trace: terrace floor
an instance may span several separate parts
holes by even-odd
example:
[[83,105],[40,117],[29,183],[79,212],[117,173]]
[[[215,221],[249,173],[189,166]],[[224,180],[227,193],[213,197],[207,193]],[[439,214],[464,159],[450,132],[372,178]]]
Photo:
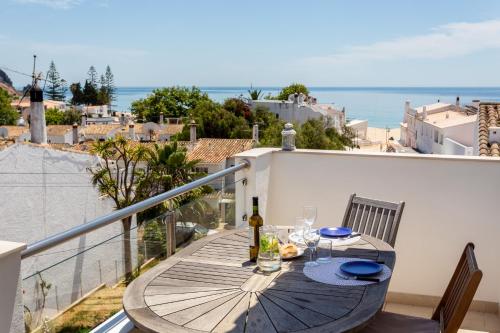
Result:
[[[496,314],[472,311],[469,311],[462,325],[462,329],[458,332],[463,333],[477,333],[481,332],[500,333],[500,316]],[[388,303],[384,306],[384,310],[396,313],[421,317],[430,318],[434,309],[430,307],[415,306],[395,303]]]

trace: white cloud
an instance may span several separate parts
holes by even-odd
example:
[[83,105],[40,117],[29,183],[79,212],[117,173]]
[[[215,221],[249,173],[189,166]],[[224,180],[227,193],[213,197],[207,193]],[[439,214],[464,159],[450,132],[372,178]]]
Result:
[[491,49],[500,48],[500,20],[491,20],[474,23],[454,23],[443,25],[433,29],[429,33],[420,35],[404,37],[365,45],[358,45],[345,48],[334,54],[323,56],[310,57],[302,60],[303,64],[316,65],[330,65],[354,63],[359,63],[363,61],[391,60],[404,59],[443,59],[466,55]]
[[75,6],[80,4],[82,0],[14,0],[17,2],[23,4],[34,4],[47,6],[56,9],[68,9]]

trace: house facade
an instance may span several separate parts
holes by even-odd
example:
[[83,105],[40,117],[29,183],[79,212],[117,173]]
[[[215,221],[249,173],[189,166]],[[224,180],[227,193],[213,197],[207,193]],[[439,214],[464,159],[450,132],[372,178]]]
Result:
[[410,147],[421,153],[430,154],[473,155],[473,150],[475,126],[477,118],[477,114],[461,107],[458,99],[456,105],[440,102],[413,108],[410,106],[410,102],[405,102],[405,108],[404,119],[401,125],[401,135],[400,142],[403,146]]

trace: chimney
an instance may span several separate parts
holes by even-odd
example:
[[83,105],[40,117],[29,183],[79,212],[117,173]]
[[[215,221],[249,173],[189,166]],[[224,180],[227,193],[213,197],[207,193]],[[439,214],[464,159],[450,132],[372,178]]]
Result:
[[423,109],[423,120],[426,120],[427,116],[427,108],[424,104]]
[[47,144],[47,134],[46,127],[45,112],[43,104],[43,92],[36,82],[30,91],[30,126],[31,142],[39,144]]
[[460,110],[460,98],[458,95],[456,98],[456,106],[455,108],[458,113]]
[[159,123],[161,126],[164,122],[164,117],[163,112],[160,112],[159,117]]
[[135,127],[133,122],[130,122],[129,127],[129,139],[133,141],[135,141],[136,138],[135,133]]
[[259,128],[258,124],[254,124],[253,127],[252,135],[252,139],[253,139],[255,143],[259,143]]
[[121,113],[120,118],[120,125],[124,126],[126,125],[126,121],[124,113]]
[[72,126],[72,130],[73,144],[75,145],[79,143],[79,138],[78,127],[77,123],[74,123]]
[[406,101],[405,102],[405,113],[409,113],[410,107],[410,101],[408,100]]
[[196,129],[197,126],[195,121],[193,120],[191,120],[190,125],[190,142],[191,144],[195,144],[197,140],[197,136]]
[[84,127],[87,125],[87,116],[84,112],[81,117],[81,126]]

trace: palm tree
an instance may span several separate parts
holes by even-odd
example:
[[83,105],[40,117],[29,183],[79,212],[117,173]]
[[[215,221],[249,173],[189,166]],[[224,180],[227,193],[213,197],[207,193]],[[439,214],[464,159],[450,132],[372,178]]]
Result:
[[262,90],[255,89],[251,87],[250,88],[248,91],[249,94],[251,99],[254,100],[258,100],[260,97],[262,93]]
[[[145,199],[149,194],[147,184],[149,184],[152,176],[152,170],[147,168],[143,168],[138,165],[150,155],[150,151],[145,145],[136,145],[121,136],[115,139],[111,139],[101,142],[95,142],[91,150],[91,152],[97,155],[101,158],[101,163],[98,167],[88,169],[92,176],[92,182],[98,189],[101,194],[109,196],[114,201],[116,210],[129,206]],[[132,275],[132,265],[130,236],[132,217],[122,218],[123,236],[123,256],[126,282],[130,282]]]

